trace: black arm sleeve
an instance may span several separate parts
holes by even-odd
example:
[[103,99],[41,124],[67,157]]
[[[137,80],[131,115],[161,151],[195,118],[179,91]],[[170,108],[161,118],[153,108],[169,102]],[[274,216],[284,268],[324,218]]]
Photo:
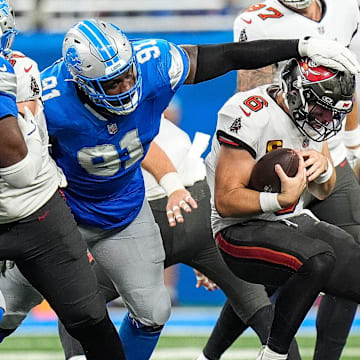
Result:
[[298,49],[298,40],[260,40],[237,43],[228,43],[212,45],[198,45],[197,66],[194,83],[197,83],[215,78],[224,74],[232,70],[246,69],[256,69],[278,62],[299,56]]

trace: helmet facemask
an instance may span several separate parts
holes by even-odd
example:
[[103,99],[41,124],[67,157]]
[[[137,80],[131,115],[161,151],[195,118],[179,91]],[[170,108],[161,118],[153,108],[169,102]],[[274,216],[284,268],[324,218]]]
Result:
[[300,132],[305,136],[317,142],[321,142],[329,139],[338,133],[342,127],[342,121],[348,113],[352,110],[353,102],[353,95],[355,88],[355,80],[353,76],[349,74],[330,70],[316,65],[310,59],[302,61],[291,60],[285,68],[282,75],[282,84],[285,103],[289,110],[289,115]]
[[[73,79],[90,100],[98,106],[118,115],[126,115],[134,111],[137,107],[141,98],[142,92],[142,80],[140,66],[138,62],[132,45],[119,28],[112,24],[100,21],[92,20],[85,20],[75,25],[66,35],[63,45],[63,50],[64,62],[72,75]],[[118,94],[108,95],[104,88],[105,84],[123,75],[129,71],[131,71],[135,82],[129,90]]]
[[[93,102],[98,106],[104,108],[110,112],[119,115],[126,115],[134,111],[137,107],[142,94],[142,83],[141,72],[139,64],[133,59],[127,66],[111,75],[94,79],[91,79],[77,75],[74,79],[82,90],[89,98]],[[134,85],[130,90],[114,95],[108,95],[104,89],[104,83],[117,78],[123,74],[130,70],[131,68],[134,78]]]

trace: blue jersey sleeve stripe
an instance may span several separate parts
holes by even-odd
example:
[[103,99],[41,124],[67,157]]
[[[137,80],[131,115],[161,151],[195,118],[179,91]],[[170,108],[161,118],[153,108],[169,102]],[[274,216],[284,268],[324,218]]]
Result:
[[188,74],[190,67],[190,61],[189,57],[187,53],[183,48],[179,46],[175,46],[181,55],[183,62],[183,66],[184,66],[182,75],[180,80],[177,84],[173,89],[175,91],[177,91],[182,84],[184,84],[185,81],[188,75]]

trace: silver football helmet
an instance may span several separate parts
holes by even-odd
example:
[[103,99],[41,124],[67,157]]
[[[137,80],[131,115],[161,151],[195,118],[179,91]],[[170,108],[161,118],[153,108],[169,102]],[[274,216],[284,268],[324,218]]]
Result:
[[[92,19],[88,19],[80,22],[73,26],[67,33],[63,42],[63,54],[64,62],[73,78],[80,88],[96,105],[104,108],[113,113],[120,115],[126,115],[134,111],[138,105],[141,97],[142,89],[142,80],[140,68],[132,45],[124,33],[116,26],[110,23]],[[127,91],[114,95],[107,94],[103,86],[105,82],[114,79],[128,71],[132,71],[134,78],[134,85]]]
[[315,141],[320,142],[327,140],[338,133],[341,130],[343,118],[352,110],[355,87],[355,76],[347,72],[342,72],[323,67],[318,65],[308,58],[299,60],[293,59],[289,61],[283,70],[281,75],[283,95],[285,104],[289,110],[289,114],[292,120],[301,133]]
[[18,32],[15,28],[15,17],[14,12],[10,5],[8,0],[0,0],[0,53],[5,55],[9,55],[11,51],[11,47],[15,36]]
[[306,8],[310,5],[311,5],[314,0],[280,0],[281,2],[290,7],[298,9],[302,9]]

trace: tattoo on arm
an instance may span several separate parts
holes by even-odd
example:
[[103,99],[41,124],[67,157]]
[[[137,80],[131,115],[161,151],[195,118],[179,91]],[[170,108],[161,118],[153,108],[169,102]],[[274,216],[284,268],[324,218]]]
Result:
[[271,84],[274,80],[274,76],[276,68],[274,64],[269,66],[254,70],[239,70],[237,76],[237,91],[246,91],[265,84]]

